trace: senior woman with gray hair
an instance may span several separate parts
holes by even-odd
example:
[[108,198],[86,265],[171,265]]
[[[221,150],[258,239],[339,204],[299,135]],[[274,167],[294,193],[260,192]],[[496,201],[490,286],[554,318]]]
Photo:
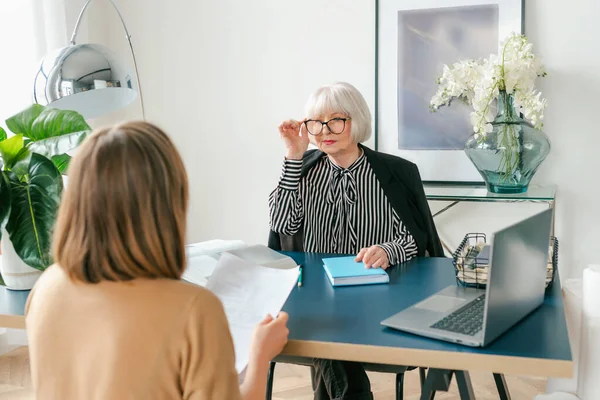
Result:
[[[287,150],[279,185],[269,196],[270,228],[269,247],[279,250],[349,254],[356,254],[356,260],[364,263],[367,268],[386,268],[426,254],[433,256],[443,256],[443,251],[424,192],[419,172],[415,164],[398,157],[374,151],[361,144],[371,136],[371,115],[367,104],[360,92],[348,83],[341,82],[319,88],[313,93],[306,104],[305,117],[302,121],[286,120],[278,128]],[[326,360],[314,360],[315,399],[372,399],[370,384],[365,371],[360,363]],[[317,149],[307,151],[309,143],[315,145]]]

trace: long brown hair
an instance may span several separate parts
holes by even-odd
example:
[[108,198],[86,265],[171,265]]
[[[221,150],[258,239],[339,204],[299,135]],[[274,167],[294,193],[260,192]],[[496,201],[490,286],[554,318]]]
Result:
[[124,281],[139,278],[164,278],[179,279],[185,267],[185,238],[188,195],[188,183],[184,165],[178,151],[167,135],[157,127],[147,122],[130,122],[98,130],[88,137],[79,149],[69,168],[67,188],[63,196],[59,210],[53,238],[53,252],[56,263],[65,270],[72,280],[95,283],[105,280],[114,281]]

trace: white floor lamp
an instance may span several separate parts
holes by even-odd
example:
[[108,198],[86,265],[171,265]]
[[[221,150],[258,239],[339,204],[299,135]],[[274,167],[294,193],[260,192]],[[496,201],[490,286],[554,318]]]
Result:
[[121,20],[132,55],[134,64],[135,80],[132,74],[132,70],[124,63],[109,49],[102,45],[90,43],[82,44],[76,44],[76,38],[82,17],[92,0],[88,0],[81,10],[72,34],[70,45],[53,51],[44,57],[34,79],[33,96],[36,103],[60,109],[76,110],[86,118],[94,118],[122,108],[134,101],[139,93],[143,120],[145,117],[145,112],[136,59],[130,35],[120,12],[113,0],[109,0]]

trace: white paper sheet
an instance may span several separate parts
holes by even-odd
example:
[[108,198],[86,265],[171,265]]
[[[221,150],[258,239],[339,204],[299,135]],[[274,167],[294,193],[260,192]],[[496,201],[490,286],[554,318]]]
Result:
[[281,310],[298,279],[298,267],[290,269],[277,269],[259,266],[228,253],[223,253],[207,284],[206,288],[212,291],[223,303],[233,339],[236,357],[236,369],[239,374],[246,368],[249,358],[252,334],[256,326],[268,313],[275,318]]
[[246,245],[243,241],[237,240],[224,240],[216,239],[207,241],[196,243],[186,245],[187,267],[182,276],[183,281],[184,280],[200,286],[205,287],[213,271],[217,264],[222,252],[233,250],[245,249]]
[[246,247],[246,245],[243,241],[237,240],[227,240],[216,239],[212,240],[189,244],[186,245],[186,253],[188,257],[192,257],[202,255],[208,255],[215,254],[235,249],[240,249]]
[[187,267],[182,276],[183,280],[190,282],[199,286],[205,287],[217,264],[221,254],[216,255],[197,255],[192,257],[188,257]]

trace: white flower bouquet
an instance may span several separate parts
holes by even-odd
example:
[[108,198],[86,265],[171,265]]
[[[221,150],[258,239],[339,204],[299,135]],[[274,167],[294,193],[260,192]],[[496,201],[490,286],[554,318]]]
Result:
[[454,99],[458,99],[472,106],[473,111],[470,116],[475,134],[479,137],[483,137],[492,130],[491,123],[496,117],[492,108],[493,102],[503,92],[513,96],[515,109],[525,117],[537,129],[541,130],[543,126],[544,110],[548,104],[540,92],[533,88],[537,77],[546,75],[541,60],[532,53],[532,47],[525,35],[513,34],[500,45],[499,54],[492,54],[487,59],[459,61],[450,67],[444,64],[442,76],[438,80],[438,90],[429,103],[432,112],[445,105],[449,105]]
[[550,144],[546,135],[542,132],[544,113],[547,103],[539,91],[534,88],[537,77],[546,75],[541,61],[532,51],[532,47],[525,35],[513,34],[502,43],[498,54],[492,54],[486,59],[460,61],[450,66],[444,65],[442,75],[438,80],[438,89],[430,102],[431,111],[435,111],[457,99],[472,107],[470,118],[474,133],[465,143],[465,151],[488,185],[490,191],[498,193],[516,193],[525,191],[533,175],[550,150]]

